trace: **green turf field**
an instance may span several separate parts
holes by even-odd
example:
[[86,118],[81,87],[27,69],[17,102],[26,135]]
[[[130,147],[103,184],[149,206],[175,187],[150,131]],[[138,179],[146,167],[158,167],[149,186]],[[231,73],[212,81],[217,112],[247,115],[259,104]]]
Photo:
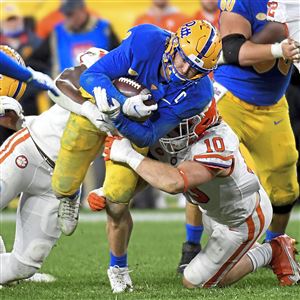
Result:
[[[184,238],[184,226],[182,221],[135,222],[131,243],[129,249],[129,263],[132,270],[131,276],[135,287],[135,292],[117,295],[111,293],[106,273],[108,262],[108,247],[105,235],[105,224],[103,221],[93,223],[81,222],[74,235],[70,237],[62,237],[52,251],[42,270],[55,276],[58,280],[53,283],[22,283],[18,285],[0,290],[0,299],[111,299],[227,299],[284,299],[288,300],[300,299],[300,286],[280,288],[274,275],[270,270],[264,269],[252,274],[230,288],[203,290],[187,290],[182,287],[180,278],[175,272]],[[2,221],[0,231],[9,251],[11,248],[14,235],[14,222],[8,221]],[[299,218],[289,223],[288,233],[300,239],[300,222]]]

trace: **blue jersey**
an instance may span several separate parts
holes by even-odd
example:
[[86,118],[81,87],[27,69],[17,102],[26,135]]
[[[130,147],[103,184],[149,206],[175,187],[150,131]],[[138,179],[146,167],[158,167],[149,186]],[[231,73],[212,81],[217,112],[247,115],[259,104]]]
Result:
[[158,103],[158,110],[143,124],[132,121],[121,113],[113,122],[119,131],[137,145],[141,147],[153,145],[158,139],[162,137],[179,124],[181,120],[192,116],[201,112],[206,105],[210,102],[213,96],[213,91],[210,79],[206,77],[196,81],[177,83],[172,82],[164,84],[160,72],[162,57],[170,37],[170,33],[153,25],[146,24],[137,26],[131,29],[119,47],[113,50],[88,69],[81,75],[80,82],[81,86],[88,92],[93,95],[93,90],[95,86],[100,86],[106,89],[108,95],[116,99],[122,104],[126,101],[126,97],[118,92],[112,84],[112,80],[124,76],[129,76],[143,85],[150,90],[154,100]]
[[[288,86],[291,74],[290,62],[287,62],[282,59],[275,60],[260,63],[250,67],[241,67],[234,65],[221,65],[214,73],[215,80],[225,87],[237,97],[251,104],[261,106],[266,106],[275,104],[284,94]],[[266,23],[267,11],[267,6],[268,0],[261,0],[257,1],[253,0],[243,0],[231,1],[219,0],[219,5],[222,11],[229,11],[241,15],[251,23],[252,35],[262,30]]]

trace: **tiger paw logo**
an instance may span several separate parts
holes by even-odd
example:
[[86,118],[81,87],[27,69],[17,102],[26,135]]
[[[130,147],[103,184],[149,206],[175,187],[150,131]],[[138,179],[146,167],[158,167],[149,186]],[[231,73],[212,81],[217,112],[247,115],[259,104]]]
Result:
[[17,166],[18,167],[22,169],[26,168],[28,164],[28,160],[26,156],[22,155],[18,155],[20,156],[16,157],[15,162]]

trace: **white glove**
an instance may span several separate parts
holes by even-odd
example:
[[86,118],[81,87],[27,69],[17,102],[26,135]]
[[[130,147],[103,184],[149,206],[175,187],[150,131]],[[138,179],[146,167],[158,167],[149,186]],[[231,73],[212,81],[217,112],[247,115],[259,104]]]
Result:
[[57,95],[57,89],[55,85],[53,80],[47,75],[41,72],[36,71],[29,67],[26,68],[31,72],[32,76],[27,82],[32,84],[36,87],[42,90],[48,90],[52,91],[53,94]]
[[148,116],[154,111],[157,110],[157,104],[151,105],[152,106],[147,106],[142,102],[148,100],[152,97],[151,96],[150,94],[145,95],[141,94],[131,97],[127,98],[125,102],[122,107],[122,110],[124,114],[131,117],[140,118]]
[[5,96],[0,96],[0,116],[4,116],[6,111],[7,110],[11,110],[15,112],[18,117],[22,118],[24,117],[22,113],[23,111],[22,107],[18,101],[13,98]]
[[114,161],[125,163],[129,165],[135,171],[141,162],[145,157],[133,149],[133,148],[129,140],[125,138],[117,137],[107,137],[106,139],[104,152],[103,153],[104,158],[105,156],[105,160],[109,160],[110,159]]
[[118,101],[116,99],[112,98],[111,99],[111,103],[109,103],[109,100],[106,93],[106,90],[101,88],[102,87],[95,87],[93,91],[94,93],[94,97],[96,101],[96,103],[100,111],[109,116],[110,119],[114,119],[119,115],[120,111],[120,105]]
[[81,112],[80,114],[90,120],[92,124],[94,124],[96,128],[98,128],[100,131],[105,132],[110,135],[112,135],[115,129],[111,121],[108,117],[108,116],[103,113],[100,112],[97,106],[89,101],[85,101],[81,106]]
[[101,58],[108,53],[108,51],[100,48],[92,47],[87,50],[79,54],[76,58],[79,63],[84,65],[88,68]]

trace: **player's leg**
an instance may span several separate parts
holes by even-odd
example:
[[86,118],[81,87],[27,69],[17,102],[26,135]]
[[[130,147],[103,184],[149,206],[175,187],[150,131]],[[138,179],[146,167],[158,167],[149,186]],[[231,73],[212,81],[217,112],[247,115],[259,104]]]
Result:
[[[185,286],[189,288],[196,287],[211,287],[219,285],[231,269],[236,265],[255,243],[258,238],[267,228],[271,222],[272,210],[269,200],[266,194],[262,193],[261,201],[257,203],[256,209],[247,219],[244,223],[237,227],[231,228],[227,226],[219,224],[204,215],[203,220],[204,226],[210,236],[207,244],[202,250],[191,262],[184,271],[184,275],[183,282]],[[244,269],[240,269],[235,275],[235,281],[241,278],[252,271],[251,264],[243,264]]]
[[3,284],[17,280],[31,277],[39,269],[60,235],[60,232],[57,221],[57,215],[59,202],[54,195],[46,194],[42,196],[35,196],[24,193],[21,198],[17,213],[16,235],[13,249],[11,253],[6,253],[0,254],[0,283]]
[[[113,292],[116,293],[122,292],[127,290],[131,291],[133,287],[128,271],[127,250],[133,225],[131,216],[128,205],[138,187],[141,187],[138,183],[139,178],[133,170],[124,165],[108,161],[106,164],[106,175],[103,190],[106,200],[106,211],[108,216],[107,229],[108,238],[110,249],[110,263],[108,271],[108,275]],[[136,148],[139,152],[145,155],[147,154],[148,150],[147,148]]]
[[201,251],[201,247],[200,243],[203,231],[202,214],[198,207],[198,206],[186,201],[186,209],[185,207],[186,222],[185,226],[186,232],[186,240],[182,246],[182,255],[176,272],[183,274],[184,269],[197,254]]
[[83,117],[75,114],[71,114],[61,139],[61,147],[52,178],[52,187],[55,194],[61,201],[59,212],[59,220],[61,229],[64,234],[69,235],[73,233],[77,225],[79,209],[79,189],[84,178],[91,163],[99,152],[103,144],[105,137],[90,121]]
[[297,182],[296,165],[298,156],[295,145],[295,141],[290,123],[287,103],[284,96],[275,106],[259,109],[242,101],[235,97],[231,93],[227,93],[218,103],[218,108],[224,119],[235,132],[251,154],[251,160],[248,153],[242,152],[248,165],[252,167],[255,161],[255,170],[259,177],[272,202],[274,212],[272,224],[266,235],[266,240],[270,240],[275,237],[285,232],[286,228],[292,208],[299,194],[299,187]]
[[[271,225],[266,234],[266,240],[268,241],[284,233],[288,223],[291,211],[299,194],[299,186],[297,180],[297,171],[296,166],[298,158],[298,154],[296,149],[295,140],[291,126],[288,111],[288,105],[284,96],[278,103],[267,110],[260,110],[255,113],[262,125],[259,136],[253,132],[253,136],[256,135],[256,141],[247,146],[256,164],[256,170],[261,182],[269,196],[271,200],[273,208],[273,217]],[[252,126],[257,129],[257,125]]]

